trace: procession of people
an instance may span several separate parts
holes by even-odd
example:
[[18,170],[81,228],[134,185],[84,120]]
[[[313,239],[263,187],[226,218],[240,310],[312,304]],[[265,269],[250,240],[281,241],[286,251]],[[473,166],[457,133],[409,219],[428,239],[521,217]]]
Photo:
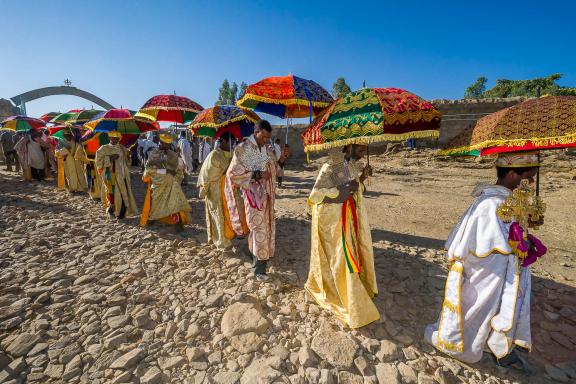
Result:
[[[189,141],[187,134],[158,130],[157,123],[133,119],[128,112],[113,112],[142,130],[150,130],[132,138],[116,129],[97,131],[102,121],[117,122],[117,117],[85,124],[93,130],[84,135],[76,128],[64,128],[54,147],[42,129],[14,134],[3,131],[0,136],[8,170],[20,167],[24,180],[43,180],[55,172],[57,187],[71,193],[88,192],[92,198],[100,198],[105,211],[111,218],[120,220],[140,214],[140,226],[147,226],[154,222],[173,226],[181,234],[187,224],[201,220],[192,210],[184,192],[187,179],[197,171],[197,196],[204,201],[207,241],[224,259],[235,253],[248,253],[251,264],[251,277],[262,283],[271,280],[269,263],[276,255],[276,226],[275,203],[277,188],[282,188],[284,167],[290,152],[287,141],[283,147],[280,140],[273,141],[271,123],[237,107],[217,106],[198,113],[192,125],[194,137]],[[493,355],[497,364],[530,372],[532,367],[518,350],[530,350],[532,346],[530,327],[530,266],[546,253],[546,247],[529,231],[544,224],[544,205],[531,186],[537,183],[541,157],[537,146],[532,143],[518,151],[501,150],[508,147],[489,147],[490,154],[495,155],[495,184],[481,186],[472,193],[475,199],[456,225],[446,241],[447,259],[450,265],[446,281],[444,297],[437,321],[426,328],[422,335],[426,341],[442,352],[464,362],[476,364],[487,350]],[[311,216],[310,271],[304,287],[308,297],[352,329],[363,327],[385,318],[373,301],[378,293],[369,215],[364,196],[373,173],[369,155],[370,142],[436,136],[441,116],[428,103],[411,98],[413,112],[429,120],[415,125],[411,119],[397,133],[343,134],[349,121],[342,118],[361,98],[363,106],[381,108],[380,97],[403,97],[406,91],[395,89],[365,89],[335,101],[322,118],[311,123],[301,136],[306,150],[328,150],[328,158],[322,165],[308,199]],[[132,190],[130,146],[138,146],[137,156],[142,165],[142,181],[147,185],[143,207],[138,207]],[[456,140],[447,151],[466,152],[481,147],[468,136],[464,146]],[[96,135],[107,135],[92,157],[87,154],[87,143]],[[227,115],[225,123],[218,123],[215,116]],[[51,170],[50,160],[53,156],[57,162],[56,170]],[[205,133],[209,139],[195,136]]]

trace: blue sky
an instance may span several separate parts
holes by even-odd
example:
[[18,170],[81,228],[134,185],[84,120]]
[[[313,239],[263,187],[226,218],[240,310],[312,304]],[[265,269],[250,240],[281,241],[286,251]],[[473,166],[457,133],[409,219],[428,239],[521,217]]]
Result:
[[[292,74],[315,80],[329,90],[336,78],[343,76],[353,89],[360,88],[364,79],[368,87],[398,87],[407,89],[427,99],[462,97],[465,88],[480,75],[488,77],[491,86],[497,78],[524,79],[558,72],[564,74],[561,85],[576,86],[576,24],[574,20],[576,1],[485,1],[481,2],[443,1],[287,1],[279,0],[257,1],[174,1],[0,0],[0,29],[2,36],[0,67],[0,97],[8,98],[37,87],[61,85],[67,77],[78,87],[93,93],[114,105],[137,109],[151,96],[175,91],[208,107],[216,101],[221,80],[252,83],[264,77]],[[27,103],[28,114],[37,116],[46,112],[90,107],[92,103],[76,97],[54,96]]]

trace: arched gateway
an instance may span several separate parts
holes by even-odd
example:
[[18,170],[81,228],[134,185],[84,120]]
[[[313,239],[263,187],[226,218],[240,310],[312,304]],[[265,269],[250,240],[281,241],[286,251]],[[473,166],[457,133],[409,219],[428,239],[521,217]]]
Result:
[[94,103],[105,109],[113,109],[114,107],[110,104],[102,99],[86,91],[70,86],[55,86],[53,87],[49,87],[41,88],[26,92],[11,98],[10,99],[20,111],[21,114],[26,114],[26,109],[25,105],[26,103],[43,97],[55,95],[71,95],[80,97],[93,102]]

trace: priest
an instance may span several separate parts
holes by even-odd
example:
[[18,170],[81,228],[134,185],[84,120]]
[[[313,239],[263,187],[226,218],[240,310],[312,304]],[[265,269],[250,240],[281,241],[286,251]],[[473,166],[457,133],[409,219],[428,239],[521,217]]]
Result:
[[199,190],[199,197],[205,201],[206,221],[208,240],[208,244],[212,244],[219,250],[225,251],[231,248],[231,240],[236,236],[231,226],[225,192],[225,186],[226,172],[231,160],[231,141],[235,141],[235,137],[228,132],[224,132],[219,139],[220,145],[211,152],[203,163],[198,177],[197,186]]
[[137,215],[137,207],[132,190],[130,175],[130,165],[129,152],[127,148],[120,144],[121,133],[116,131],[109,131],[108,135],[110,139],[110,143],[102,146],[97,150],[95,158],[96,169],[102,180],[102,188],[104,188],[105,204],[109,216],[122,219],[127,215]]
[[380,318],[379,312],[372,299],[378,292],[375,273],[372,242],[367,212],[363,197],[364,182],[371,173],[370,165],[364,166],[360,161],[366,152],[367,147],[363,145],[350,145],[341,150],[333,150],[330,154],[329,161],[322,166],[308,201],[312,212],[310,269],[305,288],[309,295],[322,307],[331,312],[340,320],[351,328],[359,328],[374,322]]
[[[425,339],[439,350],[467,363],[474,363],[480,361],[485,350],[490,351],[499,365],[527,371],[531,368],[521,354],[516,353],[515,348],[530,350],[532,344],[530,326],[530,307],[531,285],[530,264],[545,253],[547,249],[533,236],[523,232],[529,230],[518,225],[520,218],[516,217],[508,222],[503,220],[501,207],[524,179],[532,183],[539,167],[539,155],[534,152],[500,154],[496,162],[497,182],[493,185],[478,186],[473,193],[474,201],[449,236],[446,244],[447,258],[451,265],[448,274],[443,302],[438,320],[425,329]],[[528,219],[529,227],[543,224],[543,218],[536,222]]]

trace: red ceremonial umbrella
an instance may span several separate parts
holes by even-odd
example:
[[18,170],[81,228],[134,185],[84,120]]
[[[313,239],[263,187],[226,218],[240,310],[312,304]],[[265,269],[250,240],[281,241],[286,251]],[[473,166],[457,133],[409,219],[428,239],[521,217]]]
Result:
[[202,106],[186,97],[179,96],[175,95],[158,95],[151,98],[143,105],[136,115],[136,117],[142,117],[156,121],[169,122],[181,124],[192,121],[200,111],[204,109]]

